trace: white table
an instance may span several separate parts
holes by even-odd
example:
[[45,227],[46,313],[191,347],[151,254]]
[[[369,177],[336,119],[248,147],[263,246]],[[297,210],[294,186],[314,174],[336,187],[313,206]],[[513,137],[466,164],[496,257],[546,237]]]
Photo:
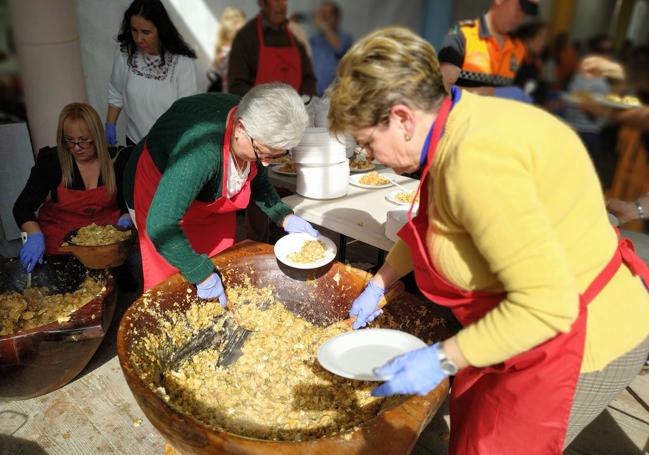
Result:
[[[388,251],[393,246],[394,242],[385,236],[385,224],[388,210],[399,207],[384,198],[391,191],[398,188],[394,186],[377,189],[366,189],[357,187],[350,184],[348,194],[340,198],[324,200],[309,199],[299,195],[286,196],[282,200],[299,216],[310,222],[324,227],[340,234],[339,259],[344,261],[345,255],[346,236],[356,239],[384,251]],[[390,170],[384,170],[400,185],[411,191],[416,190],[419,181],[407,177],[396,175]]]

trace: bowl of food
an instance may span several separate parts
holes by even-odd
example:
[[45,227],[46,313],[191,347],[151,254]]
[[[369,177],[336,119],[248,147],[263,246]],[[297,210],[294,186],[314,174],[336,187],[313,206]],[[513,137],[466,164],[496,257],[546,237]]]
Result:
[[31,287],[27,288],[27,279],[19,260],[4,260],[0,265],[0,401],[26,399],[45,394],[66,384],[80,373],[95,353],[109,327],[115,308],[114,280],[105,272],[89,271],[73,257],[60,255],[56,256],[46,256],[43,263],[36,267],[32,273]]
[[60,248],[61,252],[73,254],[88,269],[103,269],[116,267],[124,263],[131,253],[135,245],[135,233],[133,229],[125,228],[115,225],[98,225],[93,223],[87,226],[74,230],[67,234]]
[[[118,354],[127,382],[137,401],[151,422],[174,448],[185,455],[213,453],[280,454],[407,454],[412,450],[420,433],[445,399],[449,388],[446,380],[424,397],[404,396],[381,399],[369,395],[376,383],[350,380],[330,373],[319,365],[315,354],[319,346],[334,335],[351,330],[348,318],[348,309],[372,276],[362,271],[336,261],[319,276],[311,270],[283,269],[276,259],[271,246],[245,240],[212,259],[222,275],[231,309],[224,310],[215,302],[199,301],[190,285],[178,275],[171,277],[145,294],[129,308],[121,321],[118,336]],[[410,332],[428,343],[450,336],[450,330],[445,320],[434,313],[431,306],[410,294],[399,292],[390,296],[384,313],[371,324]],[[219,358],[237,325],[251,329],[239,359],[227,367],[219,366]]]

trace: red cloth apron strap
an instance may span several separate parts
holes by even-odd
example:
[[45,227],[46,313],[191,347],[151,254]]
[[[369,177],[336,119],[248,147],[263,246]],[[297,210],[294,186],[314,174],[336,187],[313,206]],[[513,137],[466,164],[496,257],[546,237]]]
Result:
[[[247,207],[251,193],[250,181],[256,176],[257,171],[255,163],[251,163],[249,176],[240,191],[231,198],[227,198],[227,183],[229,167],[230,141],[233,132],[235,107],[228,114],[224,140],[222,162],[224,166],[221,197],[210,203],[195,200],[187,210],[180,223],[182,229],[192,247],[197,254],[205,254],[212,256],[234,244],[236,232],[236,211]],[[144,290],[150,289],[178,271],[160,255],[146,232],[146,222],[151,204],[161,178],[161,174],[152,159],[146,143],[143,152],[139,159],[136,170],[134,200],[139,239],[142,258],[144,281]]]
[[289,39],[291,45],[288,47],[270,47],[265,45],[263,34],[262,19],[261,14],[257,16],[257,26],[259,46],[259,50],[257,70],[255,85],[271,82],[283,82],[292,86],[298,93],[302,84],[302,64],[299,52],[293,36],[286,25],[284,27]]
[[[580,373],[585,340],[587,315],[586,307],[608,283],[623,262],[645,279],[649,278],[649,269],[633,252],[629,242],[622,240],[612,258],[579,298],[579,315],[568,333],[560,334],[530,350],[517,355],[500,364],[484,368],[468,367],[461,370],[455,378],[451,392],[451,437],[449,454],[499,454],[503,453],[558,454],[562,451],[576,384]],[[429,255],[425,241],[428,231],[428,174],[450,110],[450,100],[446,99],[441,107],[435,123],[422,180],[417,191],[420,196],[419,213],[412,219],[412,204],[409,213],[409,220],[398,234],[410,247],[417,285],[424,295],[432,301],[450,308],[463,327],[477,322],[502,301],[505,295],[501,294],[461,289],[451,283],[435,267]]]
[[105,185],[89,190],[74,190],[66,188],[62,181],[57,188],[57,201],[50,199],[39,209],[38,220],[39,226],[43,233],[45,238],[47,254],[61,254],[59,248],[65,236],[71,231],[93,223],[101,225],[116,223],[120,215],[120,210],[117,203],[117,192],[110,194]]

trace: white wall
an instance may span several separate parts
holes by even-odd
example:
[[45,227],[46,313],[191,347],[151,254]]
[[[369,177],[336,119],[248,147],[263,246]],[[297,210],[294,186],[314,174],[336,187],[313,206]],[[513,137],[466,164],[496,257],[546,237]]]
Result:
[[[77,5],[82,58],[89,101],[104,119],[107,108],[107,87],[112,66],[113,52],[116,46],[116,39],[123,14],[131,0],[77,0]],[[206,73],[211,61],[218,27],[218,19],[226,6],[235,6],[244,10],[250,19],[258,12],[257,0],[162,0],[174,23],[185,39],[197,53],[197,77],[200,89],[205,89],[207,85]],[[405,25],[418,31],[420,27],[423,0],[356,0],[352,2],[339,2],[343,10],[343,19],[342,28],[358,38],[377,27],[393,24]],[[289,12],[311,12],[320,4],[320,0],[294,0],[289,2]],[[120,117],[119,132],[123,131],[124,119]],[[308,24],[305,29],[310,30]]]

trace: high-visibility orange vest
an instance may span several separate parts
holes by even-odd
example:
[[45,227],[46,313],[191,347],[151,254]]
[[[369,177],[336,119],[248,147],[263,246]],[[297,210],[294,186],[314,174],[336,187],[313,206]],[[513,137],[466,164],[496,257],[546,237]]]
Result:
[[498,86],[513,85],[515,76],[525,55],[525,48],[522,42],[508,36],[501,48],[494,37],[490,35],[485,37],[480,37],[481,18],[474,20],[460,22],[460,32],[465,36],[465,50],[464,63],[460,72],[458,85],[462,85],[462,80],[474,82],[478,85],[482,84],[492,86]]

